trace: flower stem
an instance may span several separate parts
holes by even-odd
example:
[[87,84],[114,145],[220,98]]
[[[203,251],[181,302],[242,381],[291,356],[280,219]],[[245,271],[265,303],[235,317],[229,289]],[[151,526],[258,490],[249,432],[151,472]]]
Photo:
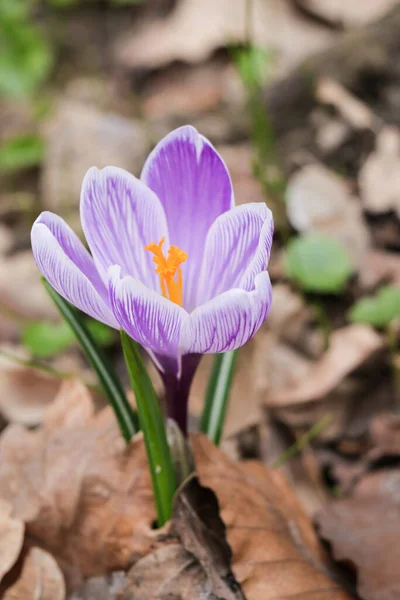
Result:
[[140,426],[143,433],[152,481],[157,513],[158,526],[160,527],[171,518],[173,497],[176,490],[176,482],[174,468],[167,440],[162,412],[150,378],[139,351],[137,343],[121,330],[121,339],[126,363],[132,387],[135,394]]
[[79,313],[70,305],[68,301],[58,294],[47,281],[43,277],[43,283],[49,295],[63,317],[68,323],[75,335],[88,361],[96,372],[97,376],[115,414],[124,439],[128,443],[138,430],[139,426],[137,415],[130,404],[116,375],[80,317]]
[[214,363],[206,392],[205,404],[201,418],[200,426],[200,430],[206,434],[217,445],[219,445],[221,438],[227,410],[229,393],[231,388],[237,356],[237,350],[223,354],[219,354],[215,356]]
[[167,414],[169,418],[175,421],[184,435],[187,436],[188,428],[188,405],[190,389],[194,375],[201,357],[198,355],[193,354],[191,355],[184,355],[182,358],[181,375],[179,379],[173,374],[166,372],[159,372],[164,383]]

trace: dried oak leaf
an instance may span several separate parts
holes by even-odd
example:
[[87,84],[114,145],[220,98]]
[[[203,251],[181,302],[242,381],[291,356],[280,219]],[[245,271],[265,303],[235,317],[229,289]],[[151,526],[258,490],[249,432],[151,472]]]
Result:
[[353,324],[337,330],[332,334],[329,348],[321,358],[310,366],[298,381],[292,381],[290,386],[284,387],[268,394],[265,400],[267,406],[286,406],[310,402],[324,397],[336,387],[344,378],[361,365],[382,347],[384,343],[380,335],[367,325]]
[[368,156],[359,173],[359,184],[362,201],[365,209],[373,214],[385,213],[395,209],[400,216],[400,133],[397,127],[391,126],[386,126],[377,135],[375,151]]
[[4,501],[0,501],[0,583],[4,576],[14,565],[18,558],[22,548],[24,537],[24,525],[22,521],[11,516],[12,509],[10,505]]
[[66,592],[63,575],[54,558],[48,553],[41,549],[33,546],[29,551],[24,561],[23,565],[22,572],[16,583],[6,590],[2,600],[64,600]]
[[[180,0],[166,18],[151,22],[151,27],[142,27],[131,31],[118,40],[115,53],[117,62],[126,68],[158,68],[175,61],[198,63],[204,61],[216,50],[229,44],[239,44],[245,42],[247,37],[246,0]],[[255,0],[250,16],[253,42],[257,46],[276,50],[278,65],[287,67],[297,63],[302,59],[329,44],[334,37],[334,33],[313,23],[300,18],[289,2]]]
[[226,540],[225,527],[219,515],[218,502],[213,491],[200,485],[197,476],[192,476],[182,485],[175,499],[172,523],[172,529],[177,535],[176,543],[163,547],[139,561],[130,571],[127,577],[127,583],[121,595],[121,600],[166,600],[172,598],[183,600],[199,599],[212,600],[219,598],[226,600],[245,600],[240,586],[235,579],[231,570],[232,551]]
[[[242,599],[244,593],[247,600],[285,600],[295,597],[300,600],[349,600],[349,596],[329,577],[324,561],[324,556],[316,538],[311,522],[302,509],[297,499],[281,473],[268,470],[260,463],[234,463],[205,437],[197,434],[192,440],[200,482],[207,488],[199,486],[195,478],[191,480],[180,490],[175,503],[172,527],[178,537],[177,542],[161,548],[137,562],[128,575],[128,581],[120,600],[200,600],[213,600],[217,597],[225,600]],[[218,503],[222,520],[218,517]]]
[[311,521],[304,512],[297,498],[282,473],[268,469],[258,462],[234,463],[203,436],[194,436],[193,443],[199,477],[202,484],[214,490],[217,496],[223,520],[227,529],[227,538],[233,552],[232,571],[248,600],[284,600],[294,597],[298,600],[349,600],[349,596],[329,577],[324,561],[324,555],[317,541]]
[[332,544],[334,558],[349,561],[357,567],[358,592],[364,600],[394,600],[400,597],[400,549],[398,541],[400,532],[399,514],[400,510],[400,474],[398,470],[383,470],[369,474],[359,481],[349,498],[331,503],[317,518],[322,536]]
[[137,436],[126,448],[113,414],[108,408],[95,415],[92,400],[86,388],[80,382],[65,382],[52,406],[47,410],[41,430],[29,431],[19,425],[9,425],[0,439],[0,497],[13,506],[13,517],[25,521],[27,537],[54,555],[71,586],[75,586],[85,577],[125,568],[148,550],[154,539],[151,524],[155,517],[146,456],[141,436]]
[[[53,400],[60,386],[60,379],[52,374],[18,363],[0,354],[0,413],[9,422],[15,422],[30,426],[40,424],[46,409]],[[12,354],[18,358],[26,359],[26,355],[13,349]],[[4,350],[8,352],[8,346]]]

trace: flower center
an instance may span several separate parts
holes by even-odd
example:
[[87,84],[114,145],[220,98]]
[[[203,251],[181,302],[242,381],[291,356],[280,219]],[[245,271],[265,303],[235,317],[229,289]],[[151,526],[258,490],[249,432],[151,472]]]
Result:
[[188,259],[187,253],[182,250],[177,246],[171,245],[168,250],[168,258],[164,256],[162,248],[165,238],[163,237],[157,245],[153,241],[144,248],[154,254],[153,261],[156,265],[155,271],[160,277],[161,290],[164,297],[181,306],[183,305],[182,275],[180,265]]

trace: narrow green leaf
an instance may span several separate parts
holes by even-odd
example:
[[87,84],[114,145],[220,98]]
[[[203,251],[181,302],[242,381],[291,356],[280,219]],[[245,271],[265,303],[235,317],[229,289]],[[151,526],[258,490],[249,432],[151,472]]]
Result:
[[93,339],[87,328],[80,317],[66,300],[57,293],[47,281],[43,279],[44,286],[63,317],[72,329],[86,356],[96,373],[106,395],[113,409],[123,436],[127,444],[138,430],[138,423],[137,416],[126,396],[118,379]]
[[272,466],[272,468],[279,468],[301,451],[307,444],[322,431],[323,431],[332,420],[332,416],[329,414],[323,417],[316,423],[293,444],[285,451],[279,457]]
[[167,441],[163,417],[159,402],[137,345],[125,332],[121,330],[121,338],[125,359],[133,390],[135,394],[140,426],[143,433],[149,465],[152,480],[159,527],[171,518],[172,502],[176,487],[175,473],[169,447]]
[[205,404],[202,415],[200,425],[200,430],[204,433],[217,445],[219,445],[221,438],[227,410],[229,395],[233,378],[234,370],[237,357],[237,350],[223,354],[219,354],[215,356],[214,363],[210,378],[206,392]]

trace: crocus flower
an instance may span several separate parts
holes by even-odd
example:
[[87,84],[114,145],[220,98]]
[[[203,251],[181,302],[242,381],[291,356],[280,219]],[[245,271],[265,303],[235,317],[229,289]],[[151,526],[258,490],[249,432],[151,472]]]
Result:
[[267,269],[273,233],[272,213],[264,203],[253,203],[235,207],[231,179],[225,164],[210,142],[190,126],[184,126],[168,134],[149,155],[139,179],[117,167],[92,168],[87,172],[82,185],[80,211],[82,226],[91,254],[85,248],[71,229],[60,217],[44,211],[34,223],[32,230],[32,249],[40,271],[57,292],[88,315],[115,328],[124,330],[150,353],[165,381],[170,414],[182,422],[188,390],[200,354],[230,351],[243,345],[255,334],[267,316],[271,303],[271,285]]

